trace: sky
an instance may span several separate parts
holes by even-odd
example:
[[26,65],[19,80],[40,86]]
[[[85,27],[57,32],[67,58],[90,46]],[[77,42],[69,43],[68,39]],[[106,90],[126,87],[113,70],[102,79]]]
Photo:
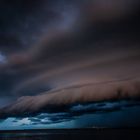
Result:
[[[24,129],[47,128],[82,128],[89,127],[93,128],[100,127],[140,127],[140,104],[139,100],[140,94],[140,43],[139,38],[140,34],[140,30],[139,26],[140,22],[140,9],[139,11],[140,4],[139,0],[70,0],[72,1],[64,0],[1,0],[0,3],[0,130],[5,129]],[[126,119],[128,114],[131,114],[130,119]]]

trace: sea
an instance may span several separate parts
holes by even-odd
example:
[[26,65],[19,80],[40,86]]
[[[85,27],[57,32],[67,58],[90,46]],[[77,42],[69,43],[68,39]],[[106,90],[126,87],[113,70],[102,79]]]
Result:
[[119,139],[128,140],[133,140],[137,139],[140,140],[140,129],[138,128],[100,128],[91,128],[89,129],[47,129],[29,130],[17,130],[11,131],[13,130],[7,131],[0,131],[0,140],[101,140],[99,139],[106,140],[121,140]]

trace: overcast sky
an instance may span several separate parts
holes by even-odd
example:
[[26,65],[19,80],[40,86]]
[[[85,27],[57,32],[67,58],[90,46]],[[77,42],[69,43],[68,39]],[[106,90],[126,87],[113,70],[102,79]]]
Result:
[[[110,109],[116,113],[118,105],[120,110],[124,107],[135,106],[139,109],[140,85],[140,43],[139,39],[140,33],[139,23],[140,24],[139,15],[140,13],[139,8],[140,4],[139,0],[107,0],[105,3],[104,0],[70,0],[72,1],[64,0],[10,0],[0,0],[0,109],[0,118],[15,117],[25,117],[37,115],[40,113],[59,113],[66,112],[67,114],[59,116],[58,120],[53,115],[48,117],[54,124],[59,121],[64,123],[67,119],[70,121],[75,120],[75,117],[89,114],[100,111],[105,113],[108,112],[108,104],[114,100],[118,102],[117,106],[111,105]],[[107,102],[101,108],[94,106],[98,102]],[[72,108],[81,104],[80,110],[73,111]],[[128,101],[128,103],[118,103],[123,100]],[[73,127],[81,127],[77,122]],[[83,125],[84,127],[88,126],[89,121],[86,122],[88,123]],[[88,108],[90,104],[90,109]]]

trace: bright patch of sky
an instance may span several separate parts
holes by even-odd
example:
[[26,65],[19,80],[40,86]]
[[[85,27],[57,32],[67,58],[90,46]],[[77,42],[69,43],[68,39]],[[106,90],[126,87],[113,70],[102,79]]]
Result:
[[6,63],[7,61],[6,57],[1,51],[0,53],[0,63]]

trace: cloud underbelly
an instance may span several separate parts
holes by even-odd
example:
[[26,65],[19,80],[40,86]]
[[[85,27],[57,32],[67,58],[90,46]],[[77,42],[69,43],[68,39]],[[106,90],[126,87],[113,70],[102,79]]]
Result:
[[[49,65],[46,61],[44,64],[46,67],[43,72],[38,73],[34,73],[30,76],[24,80],[17,84],[13,91],[14,94],[19,96],[30,95],[42,94],[46,91],[46,94],[50,92],[52,93],[56,90],[64,89],[66,88],[83,85],[87,85],[91,83],[97,85],[95,84],[102,83],[108,83],[108,81],[113,81],[118,82],[129,79],[132,79],[137,82],[139,79],[140,73],[139,75],[140,68],[139,63],[140,61],[139,52],[133,50],[129,50],[129,52],[127,49],[123,51],[115,51],[110,54],[107,53],[105,54],[98,52],[98,57],[94,52],[87,54],[83,55],[82,57],[78,56],[74,53],[73,52],[73,56],[68,54],[69,60],[65,59],[65,57],[60,57],[60,55],[58,59],[52,59],[52,63],[54,60],[56,64],[60,64],[61,65],[56,65],[49,67]],[[36,67],[38,67],[38,64],[36,64]],[[75,57],[75,59],[72,58]]]
[[[139,99],[140,95],[140,77],[139,73],[140,69],[139,64],[139,56],[136,52],[132,52],[127,53],[127,52],[115,56],[116,52],[111,55],[106,55],[104,59],[92,59],[88,59],[82,60],[77,63],[71,62],[68,66],[66,62],[64,66],[53,71],[43,73],[38,75],[34,79],[33,77],[22,83],[18,85],[20,86],[14,91],[19,92],[21,97],[16,101],[12,105],[8,106],[1,110],[1,114],[20,114],[27,112],[31,113],[40,112],[43,110],[57,108],[63,108],[63,106],[68,106],[74,104],[105,101],[125,99]],[[50,89],[42,91],[38,91],[37,95],[31,96],[25,96],[25,94],[30,95],[30,91],[33,89],[37,89],[35,91],[43,84],[47,87],[51,87]],[[27,92],[25,93],[24,90]]]

